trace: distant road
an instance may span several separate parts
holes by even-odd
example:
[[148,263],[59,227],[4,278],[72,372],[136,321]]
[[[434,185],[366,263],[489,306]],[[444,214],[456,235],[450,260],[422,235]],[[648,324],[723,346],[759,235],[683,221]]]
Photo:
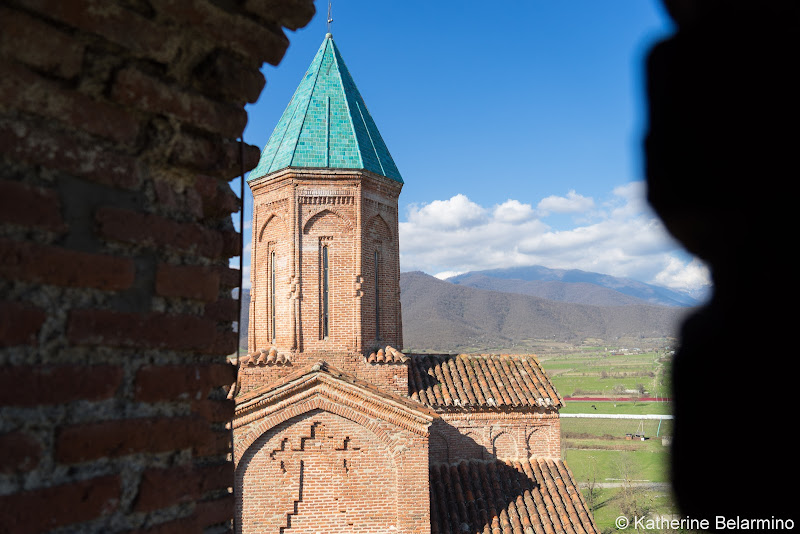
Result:
[[612,402],[643,401],[671,402],[671,398],[657,397],[640,397],[636,398],[620,397],[616,398],[608,397],[564,397],[564,400],[569,401],[589,401],[606,402],[604,401]]
[[[658,482],[641,481],[637,482],[631,482],[627,485],[634,487],[658,490],[667,490],[671,489],[671,484],[667,482]],[[615,488],[622,487],[626,484],[619,482],[613,483],[603,482],[593,484],[595,488]],[[579,482],[578,485],[582,488],[590,487],[588,482]]]
[[609,414],[593,413],[582,413],[574,414],[560,413],[558,417],[565,418],[593,418],[616,419],[630,419],[639,420],[643,419],[666,420],[673,419],[673,416],[668,414]]

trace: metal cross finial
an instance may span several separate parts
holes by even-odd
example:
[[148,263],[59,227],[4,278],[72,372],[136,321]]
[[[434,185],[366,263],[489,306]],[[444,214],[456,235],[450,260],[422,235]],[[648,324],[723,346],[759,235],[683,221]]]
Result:
[[327,29],[327,33],[330,34],[331,32],[331,24],[333,20],[331,16],[331,1],[329,0],[328,5]]

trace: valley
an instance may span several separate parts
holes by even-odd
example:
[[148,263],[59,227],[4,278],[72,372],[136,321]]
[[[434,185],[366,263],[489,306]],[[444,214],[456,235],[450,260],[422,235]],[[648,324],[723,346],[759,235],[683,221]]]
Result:
[[[562,455],[569,466],[602,532],[617,532],[616,517],[649,514],[677,514],[669,483],[670,440],[672,435],[671,404],[669,395],[672,349],[668,347],[646,352],[623,352],[615,348],[588,348],[561,354],[540,355],[540,360],[551,381],[565,400],[565,406],[561,410]],[[576,397],[593,398],[585,401],[571,400]],[[601,397],[612,398],[608,401],[597,401]]]
[[[617,531],[614,520],[633,511],[670,515],[677,512],[669,488],[669,445],[672,432],[670,393],[671,367],[680,323],[694,309],[674,302],[692,302],[684,296],[662,293],[646,286],[638,296],[587,283],[593,273],[584,273],[574,282],[545,281],[539,282],[489,277],[485,273],[460,276],[455,283],[417,272],[401,273],[401,301],[406,353],[535,353],[566,405],[561,409],[562,453],[594,515],[597,525],[604,533]],[[246,352],[249,292],[244,295],[242,350]],[[564,297],[562,301],[535,296],[534,291],[545,291],[549,297]],[[623,282],[594,277],[606,284],[621,286]],[[652,297],[674,304],[653,304],[645,299]]]

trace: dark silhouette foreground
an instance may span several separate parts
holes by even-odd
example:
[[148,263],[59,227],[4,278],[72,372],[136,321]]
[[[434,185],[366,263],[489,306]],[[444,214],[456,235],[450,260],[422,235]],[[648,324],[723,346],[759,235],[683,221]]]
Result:
[[[796,172],[798,101],[796,74],[798,42],[798,3],[776,0],[762,2],[663,0],[678,29],[674,35],[652,48],[646,65],[650,124],[645,144],[649,200],[673,235],[710,266],[715,290],[709,303],[684,324],[674,370],[675,431],[672,460],[673,485],[683,515],[711,518],[712,529],[716,516],[750,518],[793,518],[788,489],[796,472],[796,462],[786,430],[794,406],[788,401],[794,377],[786,358],[790,358],[796,319],[790,307],[797,301],[797,290],[790,285],[793,273],[793,198],[786,189]],[[784,307],[775,306],[759,289],[771,282],[785,284]],[[708,406],[704,400],[709,393],[726,394],[728,406]],[[758,332],[755,337],[741,337],[743,332]]]

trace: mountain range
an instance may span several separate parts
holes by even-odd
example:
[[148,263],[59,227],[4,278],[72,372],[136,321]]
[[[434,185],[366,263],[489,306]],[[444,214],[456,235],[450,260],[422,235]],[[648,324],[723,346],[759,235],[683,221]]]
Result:
[[696,298],[688,294],[626,278],[622,278],[574,269],[551,269],[540,266],[526,266],[470,272],[448,278],[449,282],[476,288],[530,295],[556,301],[603,306],[611,306],[641,304],[690,307],[701,304]]
[[555,346],[566,347],[588,343],[605,346],[650,347],[667,344],[676,337],[679,325],[692,308],[657,305],[631,301],[623,305],[592,305],[552,300],[525,294],[481,289],[438,279],[420,272],[401,273],[401,296],[405,349],[412,352],[430,351],[457,352],[542,352]]
[[[680,323],[699,303],[689,295],[627,279],[577,270],[555,270],[542,267],[526,267],[470,272],[442,280],[421,272],[401,272],[400,282],[404,341],[404,351],[413,352],[545,352],[556,346],[565,347],[588,343],[607,346],[649,347],[662,345],[677,337]],[[240,344],[246,349],[250,292],[245,288],[242,315],[243,326]]]

